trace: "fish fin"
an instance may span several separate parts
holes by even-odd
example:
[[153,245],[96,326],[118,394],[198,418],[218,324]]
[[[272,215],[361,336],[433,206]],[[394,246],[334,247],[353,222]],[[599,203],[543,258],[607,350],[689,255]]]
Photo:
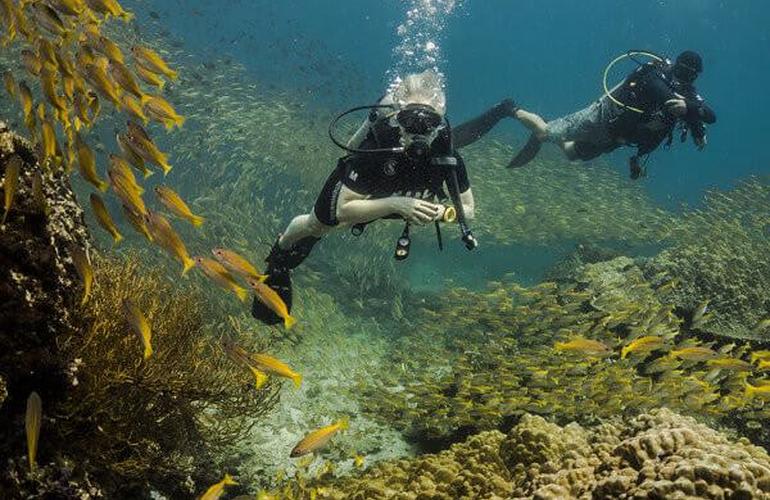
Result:
[[287,315],[284,319],[284,324],[286,329],[290,329],[296,324],[296,320],[293,316],[289,315]]
[[291,378],[296,388],[300,388],[301,387],[302,379],[302,375],[300,374],[296,374],[291,377]]
[[255,378],[255,383],[256,389],[261,389],[265,384],[268,380],[268,375],[265,373],[255,368],[250,366],[250,368]]
[[175,123],[173,120],[164,120],[163,123],[166,130],[169,131],[173,130]]
[[243,302],[246,303],[249,297],[249,294],[247,290],[241,287],[236,287],[235,292],[239,299]]
[[196,265],[194,260],[188,257],[185,257],[183,261],[184,268],[183,269],[182,275],[184,275],[191,269]]
[[196,227],[198,227],[202,225],[205,219],[204,217],[198,216],[193,215],[190,219],[191,224]]

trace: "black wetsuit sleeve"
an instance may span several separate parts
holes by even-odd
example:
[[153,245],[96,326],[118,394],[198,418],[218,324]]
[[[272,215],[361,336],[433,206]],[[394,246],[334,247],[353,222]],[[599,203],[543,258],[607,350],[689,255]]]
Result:
[[466,167],[463,158],[459,154],[455,152],[455,156],[458,161],[456,168],[458,183],[459,192],[463,193],[470,189],[470,183]]

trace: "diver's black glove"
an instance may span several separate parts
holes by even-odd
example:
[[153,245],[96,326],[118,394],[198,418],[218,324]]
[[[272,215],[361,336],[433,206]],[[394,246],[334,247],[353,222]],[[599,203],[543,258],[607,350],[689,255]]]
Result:
[[636,180],[641,177],[645,177],[646,173],[643,168],[637,155],[635,155],[629,158],[629,165],[630,177],[632,180]]

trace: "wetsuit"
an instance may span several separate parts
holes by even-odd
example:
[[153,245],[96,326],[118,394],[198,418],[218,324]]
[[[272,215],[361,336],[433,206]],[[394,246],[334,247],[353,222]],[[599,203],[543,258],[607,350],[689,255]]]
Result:
[[[345,156],[339,160],[336,168],[328,178],[315,204],[314,212],[319,221],[326,225],[335,226],[339,224],[336,215],[338,198],[343,185],[356,193],[376,199],[397,196],[444,200],[446,196],[443,186],[449,182],[452,166],[456,169],[460,194],[467,191],[470,187],[466,169],[461,156],[452,148],[448,133],[443,128],[431,145],[430,154],[420,160],[413,160],[403,153],[358,153]],[[380,149],[400,146],[400,129],[389,124],[387,119],[383,119],[372,127],[358,149]]]

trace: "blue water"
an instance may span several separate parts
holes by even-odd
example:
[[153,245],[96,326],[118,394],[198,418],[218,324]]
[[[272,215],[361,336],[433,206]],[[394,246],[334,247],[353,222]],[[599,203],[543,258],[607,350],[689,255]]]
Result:
[[[683,49],[692,49],[702,53],[706,69],[696,85],[718,115],[718,123],[710,129],[708,148],[698,153],[691,143],[675,145],[670,151],[660,150],[651,157],[650,176],[644,181],[652,196],[670,206],[680,202],[697,203],[706,187],[728,186],[745,176],[770,172],[770,157],[765,142],[766,119],[770,114],[770,101],[766,95],[770,82],[769,3],[756,1],[680,0],[653,1],[611,0],[566,1],[542,0],[464,0],[449,18],[440,40],[443,57],[442,69],[447,73],[449,113],[456,123],[470,117],[506,96],[512,96],[524,106],[549,119],[580,109],[601,93],[601,75],[608,61],[628,48],[644,48],[673,57]],[[398,42],[396,27],[404,20],[405,0],[284,0],[240,0],[224,2],[152,0],[147,6],[161,14],[162,23],[194,53],[228,53],[248,67],[261,82],[304,92],[308,99],[342,109],[376,99],[384,90],[387,71],[394,65],[392,49]],[[524,136],[523,130],[514,123],[503,123],[499,132]],[[625,170],[628,150],[610,156],[617,168]]]

